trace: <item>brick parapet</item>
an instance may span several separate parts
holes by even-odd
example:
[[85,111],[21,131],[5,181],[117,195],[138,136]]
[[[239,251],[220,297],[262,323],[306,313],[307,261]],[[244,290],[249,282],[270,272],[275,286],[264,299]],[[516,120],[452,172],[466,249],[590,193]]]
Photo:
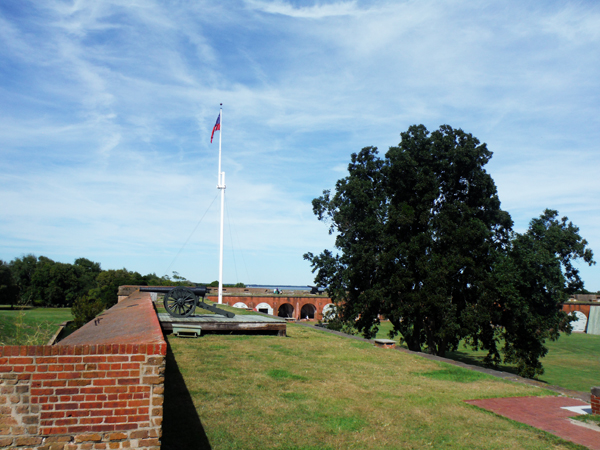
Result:
[[[160,446],[166,346],[164,339],[157,340],[157,323],[150,321],[145,334],[135,327],[138,337],[146,337],[138,342],[129,342],[121,335],[116,342],[97,344],[91,343],[61,344],[50,346],[0,346],[0,448],[34,448],[48,450],[66,449],[79,450],[98,448],[134,448],[158,450]],[[149,308],[153,309],[149,296],[134,298],[138,311]],[[131,315],[135,308],[124,309],[108,310],[104,316],[108,323],[112,314]],[[94,334],[88,330],[70,341],[86,341],[81,336],[89,336],[93,342]]]

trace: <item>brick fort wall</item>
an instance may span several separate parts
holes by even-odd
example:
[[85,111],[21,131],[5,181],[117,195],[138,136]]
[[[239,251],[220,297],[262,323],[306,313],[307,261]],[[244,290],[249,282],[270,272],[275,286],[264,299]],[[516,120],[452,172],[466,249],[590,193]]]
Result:
[[126,448],[156,450],[160,448],[166,345],[149,294],[138,292],[121,302],[56,345],[48,346],[0,346],[0,448],[59,450],[115,449]]

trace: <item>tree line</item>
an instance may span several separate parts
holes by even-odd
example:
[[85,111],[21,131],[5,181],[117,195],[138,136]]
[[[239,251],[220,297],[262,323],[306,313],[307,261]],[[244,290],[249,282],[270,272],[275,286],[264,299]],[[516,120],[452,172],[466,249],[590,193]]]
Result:
[[16,304],[40,307],[73,307],[76,301],[86,295],[99,300],[108,308],[117,302],[117,294],[119,285],[158,285],[184,284],[188,281],[174,272],[174,281],[167,276],[159,277],[155,273],[144,275],[124,268],[116,270],[102,270],[100,264],[85,258],[77,258],[73,264],[58,262],[44,256],[37,257],[32,254],[12,259],[9,263],[0,260],[0,304],[15,306]]
[[19,305],[41,307],[71,307],[77,327],[82,326],[102,311],[117,303],[119,285],[154,285],[158,286],[187,285],[192,284],[174,271],[172,279],[166,275],[160,277],[153,273],[145,275],[125,269],[101,270],[101,265],[86,258],[77,258],[73,264],[58,262],[44,256],[36,257],[32,253],[7,262],[0,260],[0,304],[15,306]]
[[502,361],[516,364],[520,375],[531,377],[544,373],[540,359],[548,352],[544,341],[558,339],[561,332],[570,332],[570,318],[559,307],[568,295],[585,289],[574,261],[594,264],[592,252],[576,226],[553,210],[547,209],[537,218],[532,219],[526,233],[515,233],[510,214],[502,209],[494,181],[484,168],[493,154],[472,135],[446,125],[431,133],[422,125],[414,125],[401,134],[401,144],[393,147],[381,158],[376,147],[367,147],[352,155],[347,176],[337,181],[333,195],[328,189],[312,203],[316,218],[329,223],[329,233],[335,235],[335,251],[325,250],[320,255],[304,254],[316,274],[315,282],[325,287],[338,306],[340,317],[368,337],[375,336],[381,314],[393,323],[393,335],[400,334],[410,349],[442,355],[457,348],[460,342],[488,352],[486,362],[494,366]]

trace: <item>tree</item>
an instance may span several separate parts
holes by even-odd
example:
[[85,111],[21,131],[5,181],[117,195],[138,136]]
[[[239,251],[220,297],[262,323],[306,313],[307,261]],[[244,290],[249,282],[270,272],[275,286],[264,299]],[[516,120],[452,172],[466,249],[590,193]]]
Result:
[[18,301],[18,287],[16,284],[9,265],[0,259],[0,304],[10,304],[12,309],[14,308],[14,304]]
[[96,277],[97,287],[89,291],[89,297],[100,300],[106,309],[117,303],[118,299],[118,287],[124,285],[148,285],[143,276],[137,272],[131,272],[124,268],[123,269],[115,270],[112,269],[103,271]]
[[[329,234],[335,234],[336,253],[326,250],[319,255],[305,254],[316,273],[315,282],[326,287],[334,302],[340,303],[340,313],[343,320],[352,322],[368,338],[376,333],[380,313],[389,318],[394,327],[393,333],[400,333],[411,350],[425,350],[440,355],[457,348],[461,339],[466,338],[474,345],[480,345],[492,350],[490,361],[498,361],[493,356],[493,342],[497,342],[498,334],[490,323],[503,325],[498,316],[500,299],[511,297],[499,281],[515,271],[517,242],[512,242],[510,214],[502,210],[493,178],[483,169],[493,154],[472,135],[446,125],[431,134],[421,125],[410,127],[397,147],[391,147],[382,160],[375,147],[368,147],[352,155],[347,177],[337,181],[334,196],[328,191],[313,201],[313,210],[318,219],[330,222]],[[510,359],[511,349],[527,352],[529,367],[537,357],[532,347],[524,350],[515,343],[504,349]],[[558,250],[564,253],[580,244],[576,235],[564,240],[554,239],[565,245]],[[543,322],[531,334],[555,326],[554,322]],[[574,275],[572,266],[566,265],[567,271]],[[538,236],[533,240],[544,241],[545,237]],[[556,301],[550,308],[556,313]],[[505,337],[514,336],[510,330]],[[576,258],[577,252],[568,254]]]
[[540,217],[532,220],[527,232],[523,234],[514,233],[507,251],[501,256],[494,269],[495,284],[487,306],[490,316],[480,315],[479,332],[472,335],[472,343],[488,350],[487,361],[500,362],[497,345],[503,342],[504,362],[515,363],[521,375],[531,377],[543,374],[543,368],[540,359],[546,355],[548,350],[544,341],[558,339],[561,332],[571,333],[570,321],[574,319],[561,310],[560,304],[568,299],[570,295],[584,288],[578,269],[573,266],[573,261],[579,259],[590,265],[594,264],[592,251],[587,248],[587,241],[580,236],[579,229],[564,217],[558,221],[558,211],[546,209]]
[[21,303],[39,306],[71,307],[76,299],[80,297],[96,286],[96,277],[101,272],[100,265],[84,258],[77,259],[74,264],[56,262],[49,258],[44,256],[37,257],[31,254],[13,260],[10,264],[10,269],[19,288]]
[[95,318],[100,313],[105,309],[104,303],[100,299],[96,298],[92,295],[88,295],[86,294],[75,300],[71,312],[74,319],[74,324],[76,328],[79,328]]
[[34,299],[36,298],[36,294],[32,284],[32,278],[37,266],[37,256],[30,254],[20,258],[16,258],[9,263],[10,268],[19,291],[19,301],[24,304],[32,304]]

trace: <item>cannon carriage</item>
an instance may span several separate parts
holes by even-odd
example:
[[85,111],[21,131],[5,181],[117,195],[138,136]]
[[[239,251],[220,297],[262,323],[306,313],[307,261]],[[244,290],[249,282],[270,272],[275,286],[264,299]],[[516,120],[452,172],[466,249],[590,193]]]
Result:
[[213,305],[203,302],[208,290],[205,286],[189,287],[180,286],[174,287],[148,286],[143,286],[138,289],[142,292],[148,292],[164,294],[164,298],[163,303],[166,310],[171,316],[180,318],[192,316],[197,306],[204,309],[229,318],[233,318],[235,314],[231,312],[223,310]]

